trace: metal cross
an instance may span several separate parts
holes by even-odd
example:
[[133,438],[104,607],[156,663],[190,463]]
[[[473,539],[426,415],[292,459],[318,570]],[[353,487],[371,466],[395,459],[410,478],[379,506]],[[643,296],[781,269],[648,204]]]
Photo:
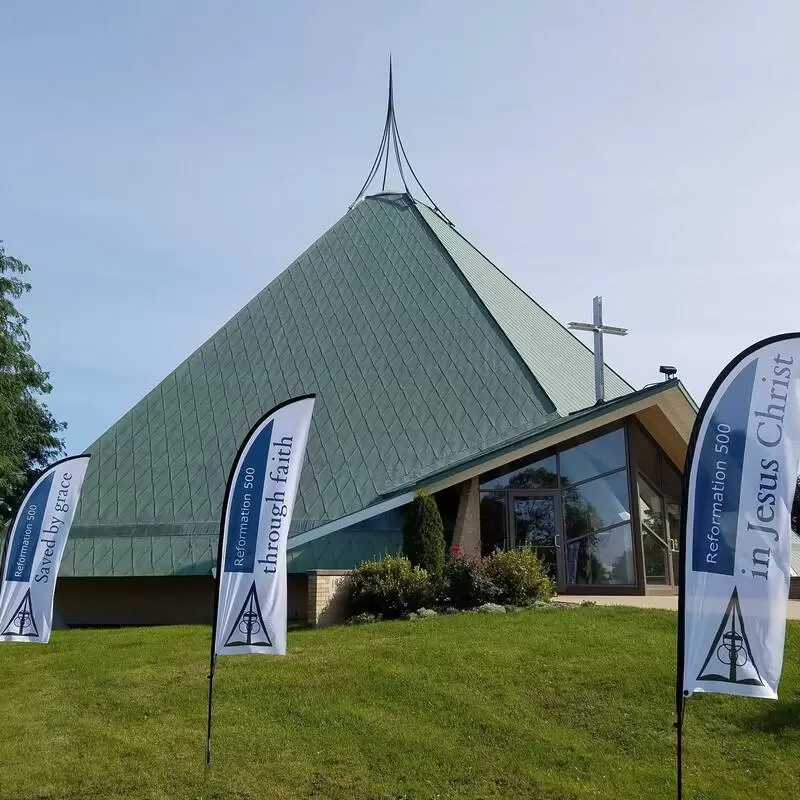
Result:
[[603,342],[603,335],[607,334],[623,336],[628,334],[628,329],[619,327],[604,325],[602,321],[602,297],[596,296],[593,301],[593,324],[572,322],[567,326],[571,329],[592,332],[594,336],[594,363],[596,398],[598,404],[605,401],[604,369]]

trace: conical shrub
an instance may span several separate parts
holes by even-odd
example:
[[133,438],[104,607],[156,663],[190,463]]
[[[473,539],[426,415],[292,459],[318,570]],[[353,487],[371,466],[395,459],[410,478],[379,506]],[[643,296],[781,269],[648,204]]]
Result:
[[441,581],[444,573],[446,549],[442,519],[434,498],[421,491],[415,498],[406,511],[403,535],[403,551],[413,565],[418,566],[426,570],[433,580]]

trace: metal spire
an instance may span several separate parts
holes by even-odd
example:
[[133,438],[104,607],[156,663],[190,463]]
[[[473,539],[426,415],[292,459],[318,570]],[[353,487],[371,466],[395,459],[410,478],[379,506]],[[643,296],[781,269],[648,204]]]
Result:
[[353,208],[366,194],[378,174],[382,171],[381,186],[380,192],[386,191],[386,186],[390,156],[394,159],[405,191],[409,196],[413,196],[409,188],[404,169],[404,164],[416,185],[435,211],[440,214],[449,224],[451,222],[438,207],[424,188],[413,169],[407,155],[398,130],[394,104],[393,74],[391,53],[389,64],[388,100],[385,123],[379,148],[369,173],[357,196],[348,208]]

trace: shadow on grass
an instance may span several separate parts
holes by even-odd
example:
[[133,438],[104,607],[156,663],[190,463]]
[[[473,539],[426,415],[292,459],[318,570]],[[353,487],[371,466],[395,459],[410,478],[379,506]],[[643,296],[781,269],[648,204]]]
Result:
[[776,703],[770,703],[765,712],[753,717],[748,726],[751,729],[774,734],[784,733],[790,731],[800,730],[800,697],[795,697],[788,701],[780,701]]

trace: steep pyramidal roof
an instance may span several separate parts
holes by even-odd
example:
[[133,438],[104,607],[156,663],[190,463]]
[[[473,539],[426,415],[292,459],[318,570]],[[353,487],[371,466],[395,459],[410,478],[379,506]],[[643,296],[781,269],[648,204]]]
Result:
[[[457,252],[452,228],[406,195],[384,194],[362,200],[214,335],[89,448],[93,456],[64,566],[64,575],[207,574],[211,566],[227,472],[239,442],[255,418],[277,402],[301,393],[316,392],[318,397],[292,532],[301,532],[365,508],[390,493],[555,419],[592,396],[591,353],[462,240],[464,253]],[[504,286],[516,304],[491,313],[492,284]],[[540,381],[534,370],[537,358],[550,365]],[[609,388],[623,394],[630,389],[621,381]],[[533,330],[523,342],[518,331]],[[543,351],[532,356],[540,339]]]
[[[208,574],[213,564],[227,473],[239,443],[255,419],[277,403],[301,394],[316,393],[317,399],[290,537],[365,509],[398,490],[424,484],[427,477],[454,467],[594,403],[593,357],[590,351],[463,238],[439,212],[416,202],[407,191],[363,197],[337,223],[89,448],[92,458],[60,574],[68,576],[103,576]],[[401,172],[402,145],[396,132],[391,89],[382,146],[360,198],[393,146]],[[608,400],[633,391],[619,376],[606,370]]]

